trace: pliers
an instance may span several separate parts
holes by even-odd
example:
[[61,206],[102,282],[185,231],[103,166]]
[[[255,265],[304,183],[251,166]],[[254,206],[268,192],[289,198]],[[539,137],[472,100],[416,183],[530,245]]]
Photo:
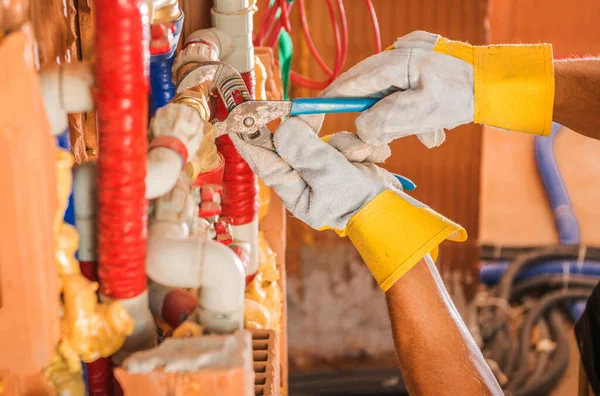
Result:
[[[325,114],[338,113],[361,112],[370,108],[380,99],[377,98],[299,98],[294,100],[284,101],[262,101],[254,100],[246,101],[236,105],[229,113],[228,117],[223,121],[218,121],[214,123],[215,132],[217,137],[232,133],[238,134],[241,138],[249,143],[273,150],[272,133],[265,125],[272,121],[287,116],[293,116],[313,114]],[[415,190],[416,186],[410,179],[394,174],[406,191]]]
[[244,102],[237,105],[230,111],[228,117],[223,121],[214,122],[216,137],[231,133],[246,135],[254,135],[268,123],[281,117],[314,114],[361,112],[373,106],[380,99],[372,98],[300,98],[286,101],[263,101],[253,100]]

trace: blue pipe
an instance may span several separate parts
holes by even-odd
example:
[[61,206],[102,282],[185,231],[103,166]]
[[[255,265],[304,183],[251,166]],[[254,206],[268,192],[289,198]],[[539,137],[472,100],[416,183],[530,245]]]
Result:
[[175,95],[175,87],[172,81],[172,75],[171,70],[175,58],[177,46],[182,29],[184,18],[183,12],[177,20],[173,21],[174,25],[173,39],[169,52],[162,54],[152,55],[150,61],[150,86],[151,90],[150,99],[150,117],[152,117],[158,109],[168,104]]
[[554,151],[554,144],[556,136],[563,126],[554,122],[550,136],[546,137],[535,137],[535,155],[539,173],[543,183],[553,211],[561,245],[562,244],[578,244],[580,241],[580,236],[579,225],[574,213],[570,199],[555,158]]
[[168,104],[175,95],[175,87],[172,81],[172,75],[171,70],[175,58],[174,53],[169,56],[152,56],[150,66],[150,84],[151,88],[150,103],[150,115],[153,116],[158,109]]
[[[515,280],[521,280],[540,275],[560,275],[564,273],[567,265],[569,274],[578,275],[584,275],[600,277],[600,261],[590,260],[586,260],[582,263],[579,263],[575,260],[552,260],[531,266],[525,269],[518,274]],[[507,262],[500,262],[483,265],[480,269],[480,281],[489,285],[497,284],[510,264]]]
[[[64,216],[64,221],[69,224],[75,226],[75,217],[73,197],[72,188],[68,200],[68,205],[65,211]],[[57,136],[56,139],[57,146],[69,151],[71,150],[70,144],[69,131],[68,128],[65,132]]]
[[586,302],[585,300],[581,300],[576,302],[567,304],[567,310],[573,322],[577,322],[582,315],[585,310],[586,306]]

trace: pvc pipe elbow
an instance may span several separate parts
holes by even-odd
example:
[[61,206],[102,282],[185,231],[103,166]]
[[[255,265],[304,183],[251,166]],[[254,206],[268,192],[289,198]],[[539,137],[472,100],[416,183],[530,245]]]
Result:
[[204,61],[212,61],[229,56],[235,50],[235,43],[231,36],[217,27],[213,27],[211,28],[198,30],[192,33],[186,38],[185,45],[196,42],[204,42],[210,45],[216,52],[207,57]]
[[242,74],[253,70],[254,66],[254,55],[252,42],[253,20],[253,12],[248,0],[216,0],[211,11],[211,15],[214,26],[223,30],[232,40],[235,48],[231,54],[221,54],[220,60],[233,66]]
[[217,332],[229,332],[243,327],[243,316],[245,281],[245,272],[240,260],[234,252],[226,246],[214,241],[184,238],[185,233],[179,225],[171,223],[155,223],[149,231],[146,273],[153,282],[169,287],[200,288],[199,305],[197,312],[198,318],[209,330]]
[[80,261],[97,261],[97,185],[98,165],[96,161],[88,161],[73,168],[73,194],[75,210],[75,223],[79,236],[79,244],[78,257]]
[[72,63],[68,64],[56,65],[45,69],[40,72],[40,84],[42,92],[45,111],[51,127],[51,133],[55,136],[61,134],[68,126],[67,117],[67,113],[77,113],[90,111],[94,109],[94,105],[91,93],[91,88],[94,83],[94,77],[93,72],[89,64],[85,63]]
[[163,147],[155,147],[148,152],[146,177],[145,181],[146,185],[146,199],[155,199],[166,194],[173,189],[177,181],[183,166],[182,158],[176,151]]

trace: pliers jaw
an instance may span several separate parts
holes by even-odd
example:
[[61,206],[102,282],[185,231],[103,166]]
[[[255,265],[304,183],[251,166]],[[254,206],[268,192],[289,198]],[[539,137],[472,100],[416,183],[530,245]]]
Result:
[[266,126],[268,122],[289,114],[291,107],[291,101],[253,101],[241,76],[232,66],[219,62],[209,61],[196,64],[187,71],[183,72],[178,79],[176,90],[178,94],[204,84],[211,93],[217,93],[227,108],[228,116],[224,121],[212,120],[215,130],[216,138],[231,133],[237,133],[241,138],[249,143],[272,149],[272,134]]

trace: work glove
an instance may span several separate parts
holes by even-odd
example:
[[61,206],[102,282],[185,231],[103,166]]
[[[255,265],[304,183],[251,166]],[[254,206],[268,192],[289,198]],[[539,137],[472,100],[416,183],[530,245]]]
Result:
[[272,187],[292,214],[315,229],[333,229],[340,235],[349,237],[363,258],[382,289],[386,291],[426,254],[434,251],[443,240],[450,239],[461,241],[466,239],[466,233],[463,228],[438,214],[402,191],[400,182],[390,173],[375,165],[389,156],[389,147],[367,145],[352,134],[345,133],[326,138],[327,142],[319,139],[308,123],[299,118],[293,117],[285,121],[274,134],[273,147],[275,151],[249,144],[237,136],[230,135],[239,152],[266,185]]
[[429,148],[440,145],[445,139],[444,129],[451,129],[463,124],[474,122],[498,128],[546,136],[551,129],[554,95],[554,79],[551,44],[475,46],[421,31],[416,31],[401,38],[388,50],[371,57],[353,67],[332,83],[321,95],[327,97],[384,97],[377,104],[357,117],[356,124],[358,134],[363,141],[372,144],[386,143],[398,138],[415,135]]

